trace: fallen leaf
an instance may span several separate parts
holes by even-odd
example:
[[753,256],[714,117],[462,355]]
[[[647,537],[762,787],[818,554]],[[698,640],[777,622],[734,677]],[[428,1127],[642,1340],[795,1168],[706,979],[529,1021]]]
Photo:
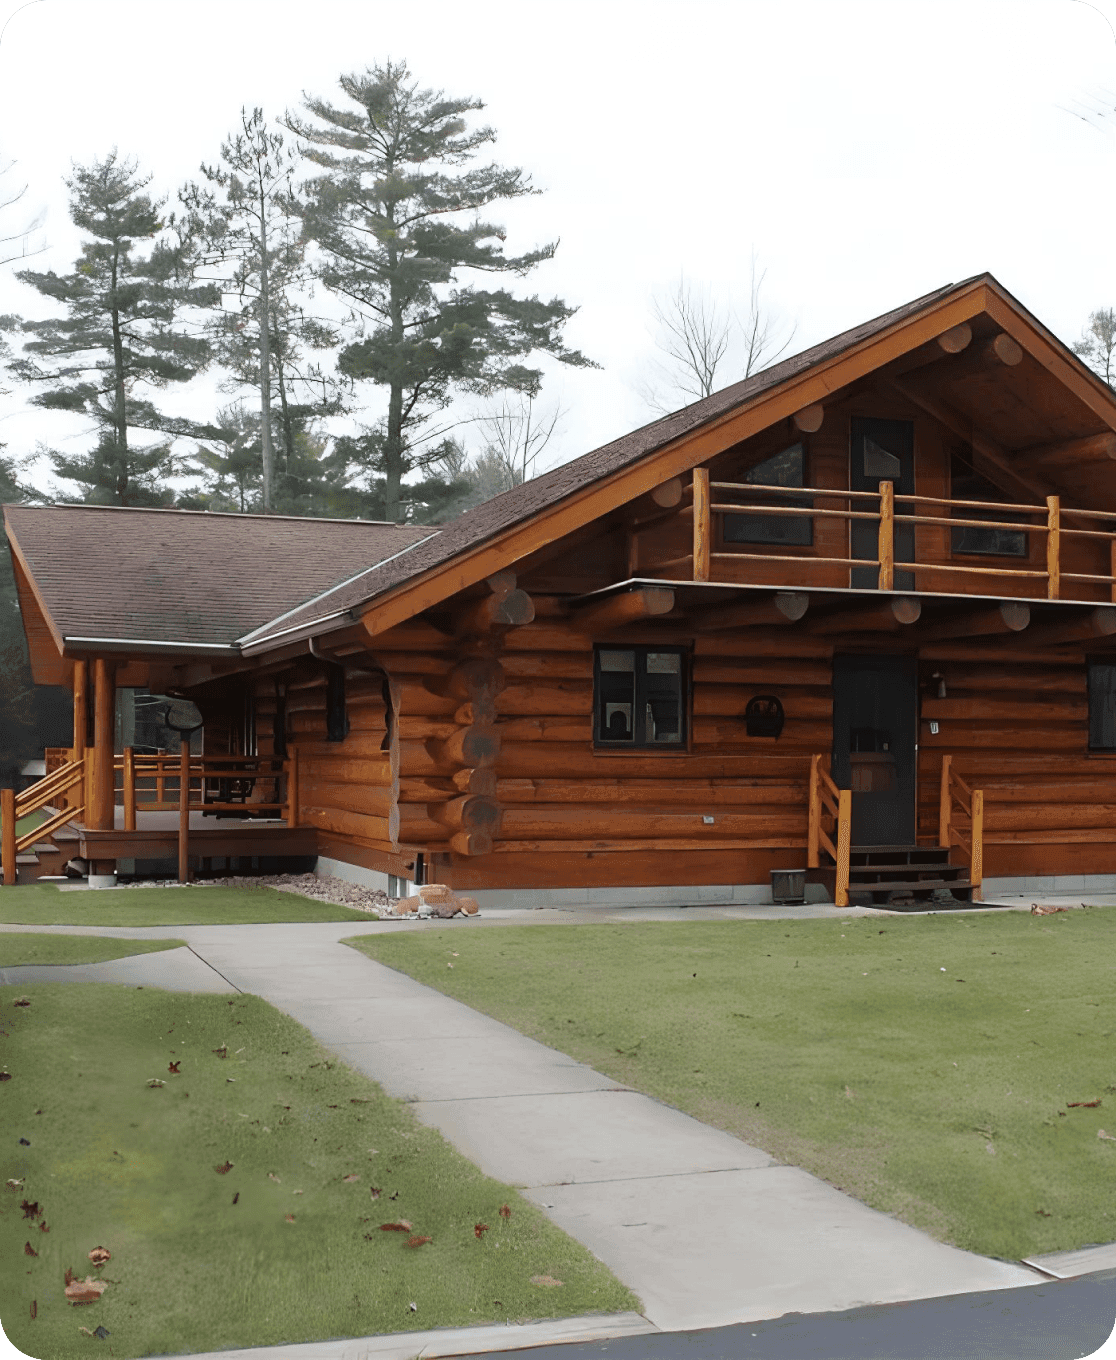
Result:
[[363,1103],[371,1103],[372,1098],[363,1097],[359,1098],[355,1097],[350,1099],[350,1103],[356,1104]]
[[239,1198],[239,1191],[234,1193],[233,1199],[232,1201],[233,1205],[237,1205]]
[[417,1312],[417,1303],[413,1302],[408,1303],[409,1310],[413,1312]]
[[268,1173],[268,1179],[269,1179],[276,1183],[281,1183],[281,1178],[273,1173]]
[[180,1061],[173,1061],[168,1066],[168,1072],[172,1074],[179,1074],[180,1070]]
[[20,1203],[24,1218],[29,1219],[37,1219],[42,1217],[43,1212],[38,1202],[30,1202],[26,1199]]
[[24,1187],[24,1181],[21,1179],[10,1179],[5,1182],[8,1189],[17,1190]]
[[108,1286],[107,1282],[94,1279],[88,1276],[84,1282],[73,1278],[66,1284],[65,1293],[66,1300],[73,1305],[91,1304],[97,1302]]
[[227,1045],[223,1045],[216,1049],[210,1050],[220,1058],[223,1059],[227,1057]]
[[844,1090],[845,1097],[850,1100],[855,1099],[855,1094],[846,1083]]
[[227,1160],[225,1163],[214,1168],[217,1174],[225,1175],[233,1168],[234,1164]]
[[1032,905],[1031,914],[1040,916],[1065,912],[1068,908],[1056,906],[1045,907],[1036,903]]
[[93,1331],[83,1326],[79,1327],[79,1333],[92,1337],[95,1335]]
[[359,1181],[360,1177],[359,1173],[350,1173],[342,1178],[344,1183],[353,1183]]
[[1097,1135],[1099,1139],[1112,1141],[1116,1141],[1116,1136],[1109,1134],[1104,1130],[1100,1128]]
[[295,1195],[301,1195],[305,1192],[301,1189],[297,1189],[292,1193]]
[[154,1089],[165,1087],[166,1083],[163,1079],[155,1078],[150,1078],[146,1083],[147,1087]]
[[12,1080],[11,1074],[5,1070],[0,1070],[0,1082]]
[[111,1259],[111,1254],[108,1249],[98,1246],[88,1253],[89,1260],[96,1266],[100,1266]]
[[1095,1108],[1101,1106],[1101,1099],[1097,1098],[1091,1101],[1071,1102],[1067,1102],[1067,1108]]
[[32,1300],[30,1306],[30,1316],[31,1320],[35,1320],[37,1317],[37,1300]]
[[549,1275],[537,1275],[531,1277],[531,1283],[540,1287],[563,1287],[563,1282]]
[[39,1224],[39,1230],[44,1233],[51,1231],[45,1221]]
[[382,1188],[372,1186],[370,1189],[371,1198],[374,1200],[379,1199],[382,1193]]
[[397,1221],[381,1224],[379,1228],[383,1231],[397,1231],[410,1233],[412,1229],[412,1225],[409,1221],[401,1219]]
[[510,1207],[505,1203],[498,1212],[500,1217],[506,1220],[510,1219],[511,1213]]
[[31,1005],[31,1001],[26,998],[19,998],[12,1003],[14,1007],[28,1007]]
[[30,1141],[25,1138],[26,1137],[22,1137],[18,1140],[21,1146],[30,1146]]
[[293,1214],[289,1213],[285,1215],[285,1221],[288,1223],[295,1223],[295,1218]]
[[417,1235],[409,1237],[404,1245],[408,1248],[417,1248],[432,1242],[432,1238],[428,1236],[420,1236]]
[[25,1246],[24,1250],[26,1255],[33,1257],[37,1257],[39,1253],[32,1247],[29,1241],[25,1242]]
[[474,1226],[474,1230],[475,1236],[478,1240],[482,1239],[484,1232],[488,1231],[488,1224],[478,1222]]
[[1041,1208],[1039,1208],[1034,1211],[1037,1215],[1045,1217],[1050,1217],[1052,1216],[1051,1212]]

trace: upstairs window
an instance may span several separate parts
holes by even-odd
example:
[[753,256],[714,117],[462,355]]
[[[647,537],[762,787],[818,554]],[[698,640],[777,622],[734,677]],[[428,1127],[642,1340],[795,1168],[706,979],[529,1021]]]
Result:
[[[813,519],[807,516],[750,514],[725,514],[723,518],[723,535],[725,543],[743,543],[809,546],[813,544]],[[769,487],[803,487],[805,483],[806,461],[803,443],[795,443],[750,469],[743,479],[748,484]],[[813,507],[810,498],[763,493],[754,497],[754,503],[781,507],[792,506]]]
[[[962,526],[951,530],[951,549],[954,554],[1006,556],[1026,558],[1028,554],[1028,534],[1019,530]],[[977,472],[956,451],[951,454],[951,497],[955,500],[1003,502],[1006,496],[994,484]],[[990,510],[985,514],[971,507],[954,507],[951,513],[956,517],[974,519],[985,518],[1026,524],[1026,516],[1008,511]]]
[[686,652],[681,648],[619,647],[602,647],[595,650],[595,742],[596,746],[620,749],[678,747],[685,745]]
[[1116,664],[1108,662],[1089,662],[1088,667],[1089,749],[1093,751],[1103,751],[1116,752]]

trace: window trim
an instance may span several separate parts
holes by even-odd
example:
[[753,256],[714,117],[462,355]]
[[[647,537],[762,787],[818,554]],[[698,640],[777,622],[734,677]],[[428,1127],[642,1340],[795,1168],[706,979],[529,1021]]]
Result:
[[[1085,660],[1086,678],[1087,718],[1087,753],[1091,756],[1111,757],[1116,755],[1116,738],[1110,746],[1093,745],[1093,696],[1092,673],[1095,666],[1105,666],[1116,673],[1116,658],[1095,656],[1087,656]],[[1116,675],[1114,675],[1114,689],[1116,689]]]
[[[692,729],[691,712],[691,670],[692,648],[684,644],[633,643],[623,642],[594,642],[593,663],[593,692],[592,737],[594,751],[603,753],[648,752],[663,754],[686,752],[690,747]],[[632,739],[611,741],[601,735],[600,696],[600,655],[602,651],[633,651],[636,655],[634,710],[641,713],[645,694],[646,668],[639,661],[649,653],[670,653],[680,656],[680,735],[678,741],[666,742],[637,741],[634,732]]]

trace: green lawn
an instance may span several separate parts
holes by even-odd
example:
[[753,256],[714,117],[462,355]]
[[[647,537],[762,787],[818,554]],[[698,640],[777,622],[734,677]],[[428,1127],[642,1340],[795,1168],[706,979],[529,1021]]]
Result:
[[[373,1083],[329,1057],[308,1032],[258,998],[187,995],[93,983],[0,988],[5,1146],[0,1206],[0,1316],[11,1343],[30,1355],[69,1358],[101,1351],[78,1327],[107,1329],[105,1353],[121,1357],[214,1350],[639,1307],[638,1302],[600,1263],[507,1186],[487,1178]],[[66,1271],[109,1281],[101,1300],[75,1309],[63,1297]],[[96,1247],[108,1248],[112,1259],[96,1270],[87,1256]],[[381,1230],[380,1224],[408,1220],[414,1233]],[[408,1247],[411,1235],[432,1241]]]
[[190,887],[186,888],[137,888],[63,892],[51,885],[34,885],[0,888],[0,923],[37,925],[62,924],[105,926],[131,926],[225,924],[368,920],[377,918],[363,912],[319,902],[271,888]]
[[1008,913],[833,920],[552,926],[368,936],[348,942],[354,947],[622,1081],[735,1134],[940,1238],[977,1252],[1008,1258],[1116,1240],[1116,910],[1092,909],[1045,917]]
[[180,947],[185,944],[184,939],[138,940],[91,936],[77,936],[37,933],[0,932],[0,968],[27,965],[62,965],[92,963]]

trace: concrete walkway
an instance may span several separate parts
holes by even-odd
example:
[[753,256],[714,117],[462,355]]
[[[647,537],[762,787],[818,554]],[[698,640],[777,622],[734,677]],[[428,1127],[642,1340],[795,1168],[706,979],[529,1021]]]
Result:
[[[70,975],[191,990],[243,990],[262,996],[298,1021],[349,1064],[381,1083],[389,1094],[412,1101],[418,1118],[438,1129],[486,1173],[519,1186],[555,1223],[587,1246],[641,1297],[648,1322],[662,1330],[705,1328],[799,1312],[828,1312],[879,1303],[1034,1284],[1038,1271],[949,1248],[795,1167],[777,1164],[767,1153],[636,1092],[338,943],[349,935],[431,927],[401,923],[335,923],[149,928],[86,927],[81,933],[186,939],[190,948],[75,968]],[[23,984],[61,969],[0,970],[0,979]],[[482,922],[455,921],[452,929],[476,929]]]

